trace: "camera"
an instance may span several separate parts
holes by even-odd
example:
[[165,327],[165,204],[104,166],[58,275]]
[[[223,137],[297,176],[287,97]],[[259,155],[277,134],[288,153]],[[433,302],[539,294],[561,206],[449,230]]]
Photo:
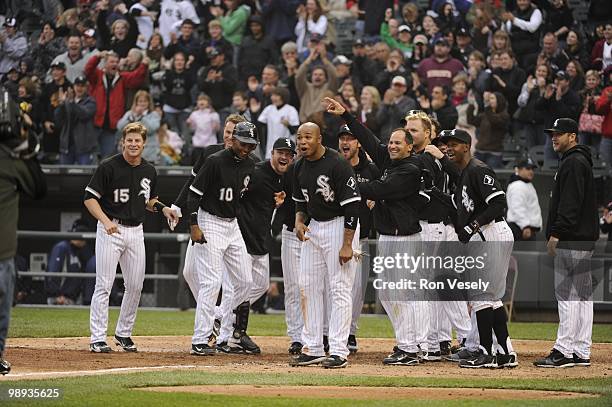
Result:
[[32,158],[38,154],[40,147],[37,136],[30,129],[30,127],[23,111],[14,101],[6,89],[0,87],[0,142],[11,150],[13,156],[24,159]]

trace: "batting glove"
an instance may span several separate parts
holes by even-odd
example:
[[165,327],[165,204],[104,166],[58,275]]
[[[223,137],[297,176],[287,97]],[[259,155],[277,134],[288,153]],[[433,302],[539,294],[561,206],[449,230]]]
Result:
[[475,220],[470,223],[462,228],[458,233],[458,237],[460,242],[465,243],[469,242],[472,236],[479,231],[480,227],[479,223]]

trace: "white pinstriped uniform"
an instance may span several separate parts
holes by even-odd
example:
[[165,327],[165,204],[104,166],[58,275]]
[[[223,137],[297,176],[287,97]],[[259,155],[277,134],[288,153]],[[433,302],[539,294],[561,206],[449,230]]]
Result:
[[282,238],[281,249],[281,261],[283,274],[285,309],[285,319],[287,327],[287,334],[292,342],[298,342],[302,343],[302,333],[304,326],[301,305],[299,282],[300,263],[302,244],[293,231],[288,231],[286,225],[283,225],[281,237]]
[[100,342],[106,342],[108,319],[108,307],[110,294],[116,274],[117,264],[121,266],[124,279],[125,289],[115,335],[122,337],[131,337],[139,303],[145,274],[146,261],[143,229],[142,225],[132,227],[128,226],[118,225],[118,233],[108,235],[102,223],[98,221],[96,235],[96,281],[90,307],[90,321],[91,343]]
[[197,301],[199,289],[199,284],[198,275],[196,269],[196,260],[194,251],[194,247],[191,240],[189,240],[185,254],[184,266],[182,271],[184,279],[193,295]]
[[194,245],[199,286],[194,333],[191,343],[196,344],[207,343],[213,328],[215,305],[221,286],[223,270],[225,266],[234,290],[234,299],[230,305],[233,310],[240,304],[248,299],[252,282],[251,269],[243,266],[249,263],[249,256],[236,219],[231,220],[220,218],[204,211],[200,208],[198,212],[198,224],[208,242]]
[[[303,352],[312,356],[325,356],[322,338],[324,331],[325,314],[324,307],[324,298],[327,294],[323,282],[327,280],[330,292],[329,297],[330,306],[329,319],[329,336],[330,354],[346,358],[349,354],[347,343],[350,328],[352,308],[352,298],[351,293],[357,265],[356,261],[352,259],[341,266],[339,260],[339,252],[343,244],[344,236],[344,217],[340,216],[328,221],[320,222],[312,219],[309,225],[308,240],[302,243],[300,265],[299,282],[304,324],[303,335],[304,344],[307,349]],[[355,232],[352,244],[353,250],[357,250],[359,246],[359,225]]]

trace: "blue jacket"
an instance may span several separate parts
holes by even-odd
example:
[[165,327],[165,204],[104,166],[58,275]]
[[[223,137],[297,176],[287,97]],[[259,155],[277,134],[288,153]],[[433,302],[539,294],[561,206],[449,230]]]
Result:
[[[86,266],[88,261],[93,255],[92,251],[87,245],[81,249],[71,245],[67,239],[56,244],[52,249],[48,259],[47,271],[53,273],[62,273],[65,267],[65,272],[85,272]],[[77,298],[80,292],[82,282],[82,278],[65,278],[67,279],[45,277],[45,290],[48,296],[57,296],[62,295],[73,299]]]

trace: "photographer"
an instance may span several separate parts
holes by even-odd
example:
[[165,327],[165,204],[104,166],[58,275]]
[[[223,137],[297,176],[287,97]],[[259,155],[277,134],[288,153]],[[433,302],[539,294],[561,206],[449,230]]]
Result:
[[20,112],[13,101],[4,102],[7,92],[2,89],[0,101],[0,233],[3,237],[0,244],[0,374],[7,374],[10,370],[10,364],[2,358],[5,346],[5,340],[7,335],[16,276],[14,262],[17,239],[16,235],[18,216],[19,194],[23,193],[35,199],[41,199],[46,194],[46,183],[41,169],[34,155],[29,151],[35,151],[28,142],[29,128],[32,123],[28,115]]

